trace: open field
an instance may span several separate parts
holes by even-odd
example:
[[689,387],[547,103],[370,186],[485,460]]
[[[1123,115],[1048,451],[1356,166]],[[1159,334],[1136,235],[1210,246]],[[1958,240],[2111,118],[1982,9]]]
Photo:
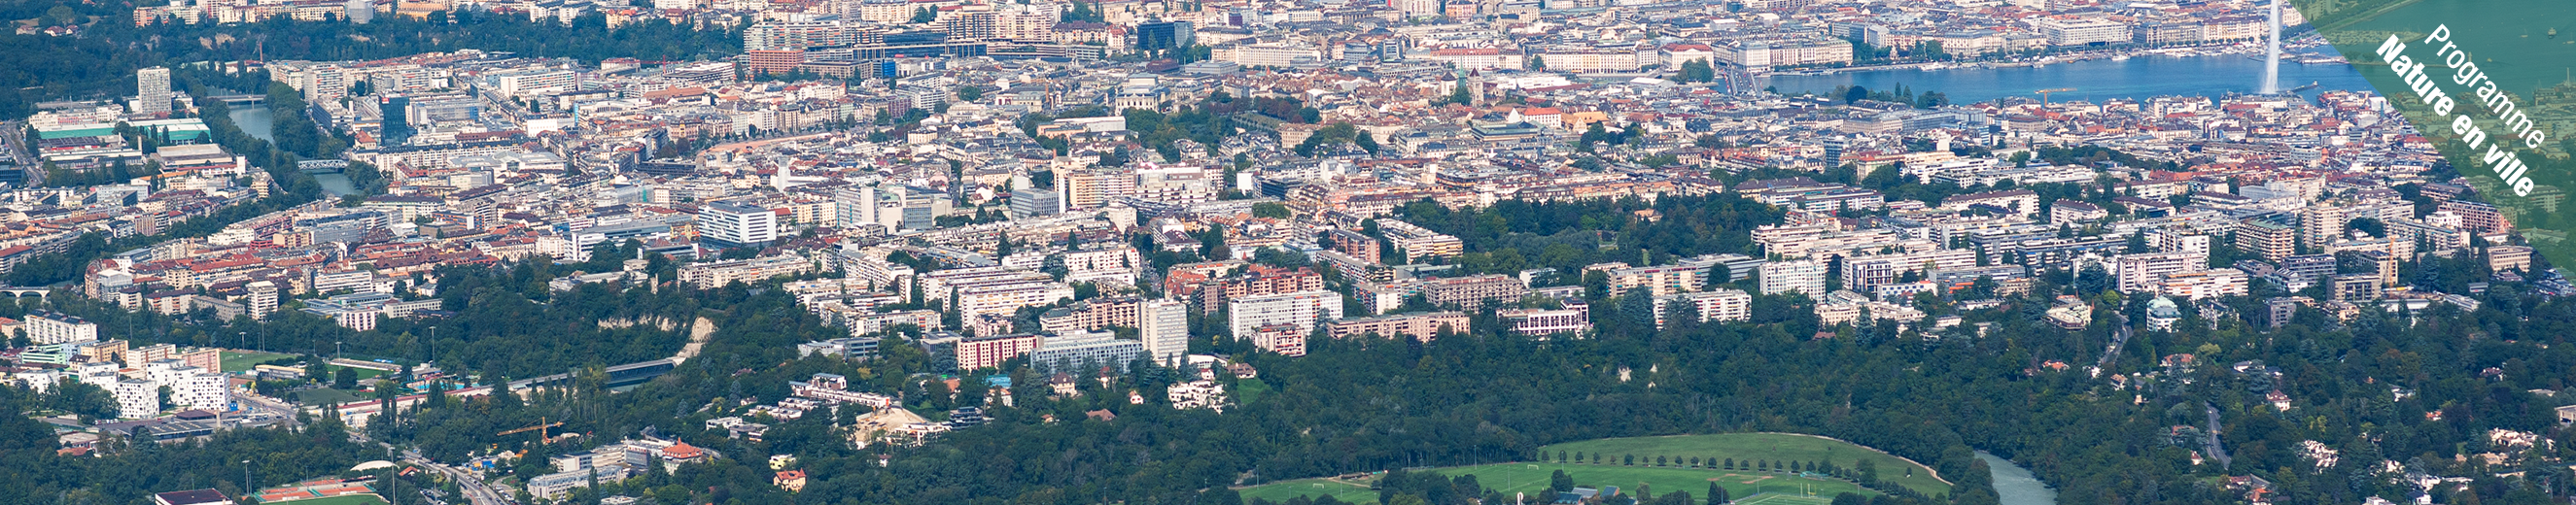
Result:
[[[1880,478],[1930,496],[1948,492],[1950,484],[1936,476],[1928,467],[1865,447],[1829,438],[1795,434],[1765,433],[1732,433],[1724,434],[1599,439],[1543,446],[1540,452],[1552,460],[1561,452],[1570,456],[1598,454],[1604,464],[1616,464],[1633,454],[1643,466],[1654,457],[1680,458],[1683,463],[1666,462],[1670,466],[1687,466],[1688,458],[1701,458],[1702,466],[1721,466],[1724,460],[1733,459],[1741,463],[1752,460],[1805,462],[1828,461],[1840,468],[1854,468],[1857,462],[1866,459],[1873,463]],[[1722,462],[1717,465],[1706,463],[1712,459]]]
[[1359,504],[1373,504],[1377,502],[1378,494],[1364,485],[1344,482],[1326,478],[1314,478],[1278,482],[1241,490],[1240,495],[1247,502],[1256,498],[1264,499],[1274,502],[1283,502],[1298,496],[1331,496],[1346,503]]
[[1709,484],[1713,482],[1727,489],[1730,495],[1739,497],[1762,493],[1774,493],[1830,497],[1842,493],[1869,495],[1879,494],[1840,480],[1799,477],[1793,474],[1663,467],[1525,463],[1498,464],[1434,469],[1430,471],[1445,475],[1476,475],[1478,484],[1505,494],[1526,493],[1530,496],[1546,496],[1550,477],[1554,471],[1563,470],[1580,486],[1606,490],[1607,486],[1616,486],[1624,493],[1635,493],[1641,485],[1658,495],[1684,490],[1699,498],[1704,498]]
[[220,351],[220,366],[223,372],[237,372],[251,370],[255,365],[276,359],[292,357],[292,355],[277,353],[269,353],[253,351],[228,351]]

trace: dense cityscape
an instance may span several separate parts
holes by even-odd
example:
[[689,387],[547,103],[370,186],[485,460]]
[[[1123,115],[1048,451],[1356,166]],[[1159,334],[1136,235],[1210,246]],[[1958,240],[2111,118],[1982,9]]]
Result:
[[[9,9],[23,55],[115,54],[9,70],[0,126],[0,406],[3,503],[620,504],[844,503],[1523,504],[2576,503],[2576,306],[2576,287],[2536,251],[2527,206],[2495,204],[2383,95],[2364,86],[2238,74],[2197,93],[2128,95],[2006,78],[1983,90],[1863,86],[1867,75],[1923,76],[2222,60],[2330,72],[2352,66],[2291,7],[2256,2],[1439,0],[1254,2],[893,0],[189,1],[147,6],[20,1]],[[2544,185],[2526,199],[2554,212],[2564,190]],[[2576,96],[2574,80],[2538,93]]]

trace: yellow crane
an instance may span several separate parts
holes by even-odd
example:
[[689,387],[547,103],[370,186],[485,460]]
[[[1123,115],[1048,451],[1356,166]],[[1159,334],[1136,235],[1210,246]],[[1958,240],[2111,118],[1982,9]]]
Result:
[[497,433],[496,436],[505,436],[532,431],[538,431],[540,435],[539,443],[543,443],[549,439],[548,432],[551,428],[561,426],[565,423],[559,422],[548,422],[549,419],[541,417],[540,424],[532,426],[504,431]]
[[2049,104],[2049,93],[2068,92],[2076,91],[2076,88],[2069,88],[2058,88],[2044,89],[2036,91],[2042,98],[2044,107]]

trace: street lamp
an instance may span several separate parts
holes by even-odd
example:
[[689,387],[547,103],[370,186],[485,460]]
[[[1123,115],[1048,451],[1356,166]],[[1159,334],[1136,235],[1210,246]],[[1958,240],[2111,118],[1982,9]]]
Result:
[[255,487],[250,480],[250,460],[242,460],[244,474],[243,487],[242,492],[247,495],[256,494]]

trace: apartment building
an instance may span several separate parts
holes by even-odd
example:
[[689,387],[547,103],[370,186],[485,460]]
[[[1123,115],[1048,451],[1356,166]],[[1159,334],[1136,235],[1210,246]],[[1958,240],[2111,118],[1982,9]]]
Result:
[[1528,293],[1526,285],[1512,276],[1495,274],[1435,279],[1427,281],[1420,288],[1426,299],[1435,307],[1444,307],[1455,305],[1467,311],[1479,310],[1490,304],[1503,304],[1517,301]]
[[1718,289],[1706,292],[1688,293],[1657,297],[1655,308],[1655,321],[1659,329],[1667,324],[1674,315],[1666,312],[1680,308],[1685,308],[1692,311],[1688,316],[1701,321],[1749,321],[1751,296],[1744,291],[1729,289]]
[[1285,325],[1294,327],[1299,335],[1312,332],[1321,322],[1343,318],[1343,296],[1337,292],[1317,290],[1242,297],[1231,301],[1227,305],[1228,329],[1239,338],[1252,334],[1256,328],[1273,325]]
[[1042,343],[1041,336],[1033,334],[1012,334],[966,337],[959,340],[954,344],[954,352],[958,370],[964,371],[999,367],[1003,362],[1027,355],[1037,349]]
[[1766,295],[1793,292],[1803,293],[1811,297],[1822,296],[1825,292],[1828,267],[1824,262],[1807,260],[1764,263],[1759,269],[1758,282],[1761,293]]
[[46,345],[93,341],[98,340],[98,325],[79,317],[43,309],[30,310],[23,325],[27,338],[36,345]]
[[1374,333],[1383,337],[1409,336],[1417,340],[1427,341],[1437,336],[1444,328],[1454,332],[1464,332],[1468,330],[1469,318],[1464,312],[1428,312],[1335,320],[1326,326],[1328,333],[1337,338],[1343,338]]

